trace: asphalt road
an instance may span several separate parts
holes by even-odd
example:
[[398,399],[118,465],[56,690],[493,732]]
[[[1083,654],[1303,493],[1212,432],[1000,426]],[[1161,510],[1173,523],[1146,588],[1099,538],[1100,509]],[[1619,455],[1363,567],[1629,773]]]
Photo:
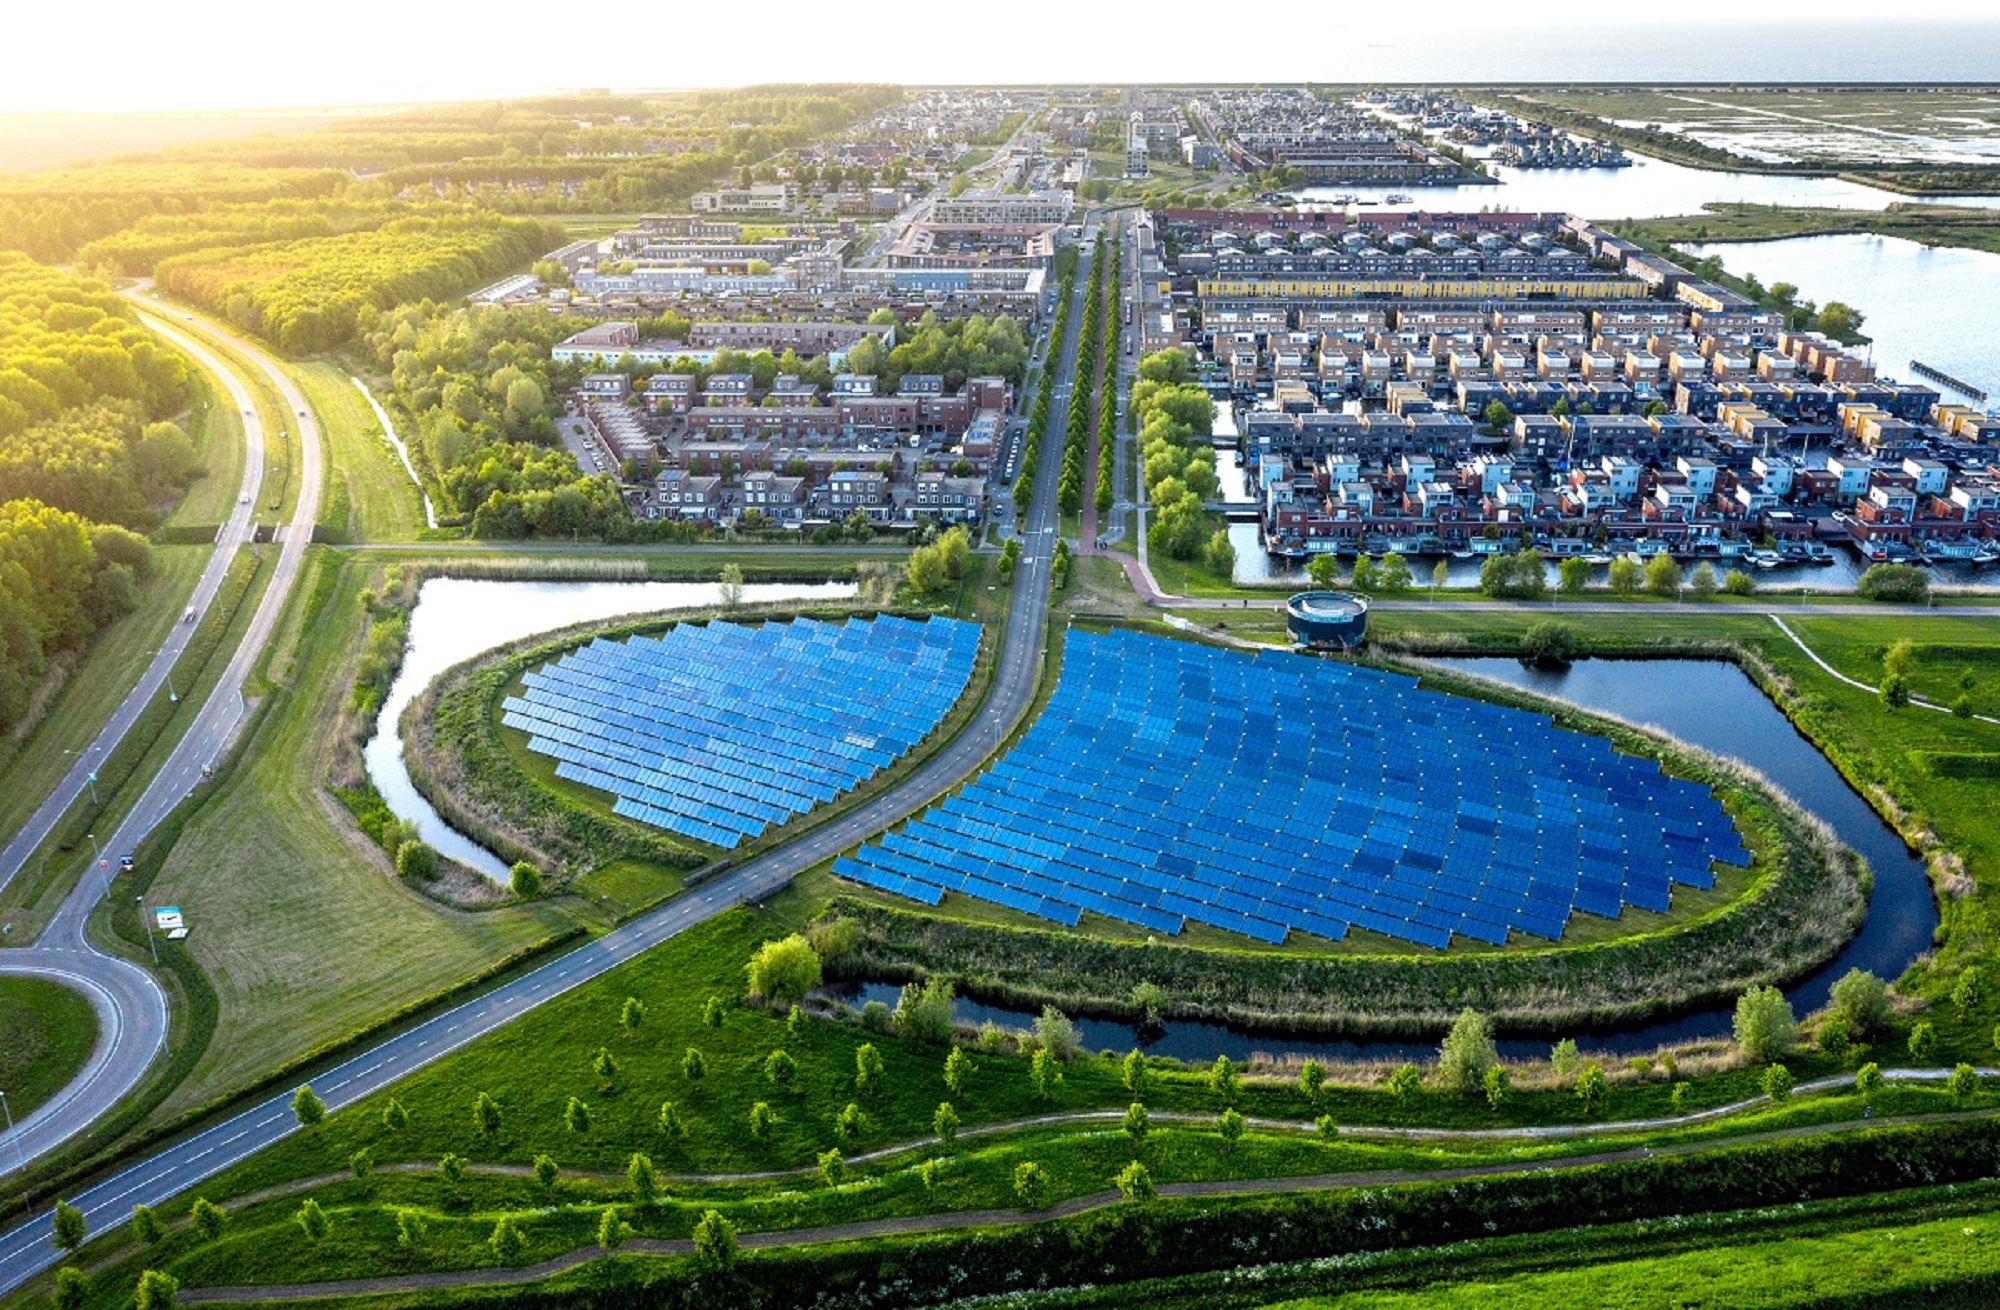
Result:
[[[1039,682],[1051,558],[1057,534],[1056,488],[1062,463],[1063,413],[1058,406],[1050,414],[1032,507],[1023,528],[1023,551],[990,693],[976,715],[952,741],[907,777],[869,802],[516,979],[360,1053],[315,1079],[312,1086],[331,1110],[373,1094],[410,1073],[693,926],[737,905],[778,891],[798,873],[870,837],[920,809],[985,761],[1032,702]],[[132,1204],[161,1204],[297,1130],[287,1091],[118,1172],[68,1200],[82,1210],[92,1233],[129,1221]],[[58,1251],[51,1242],[48,1212],[0,1233],[0,1296],[57,1262]],[[1060,364],[1061,377],[1073,377],[1082,312],[1074,306]],[[317,488],[316,459],[308,483]],[[306,447],[318,449],[311,432]]]
[[[106,891],[111,871],[87,867],[33,946],[0,951],[0,974],[38,975],[70,984],[89,998],[99,1017],[99,1039],[83,1070],[57,1095],[22,1120],[0,1158],[0,1177],[59,1146],[108,1112],[139,1081],[163,1045],[167,1029],[166,996],[147,969],[99,951],[85,933],[89,913]],[[321,441],[311,417],[297,419],[304,434],[299,503],[291,522],[284,526],[277,567],[230,662],[196,717],[128,813],[102,844],[107,861],[134,849],[171,810],[200,784],[202,769],[228,750],[248,714],[242,687],[280,618],[310,540],[322,479]],[[144,321],[214,374],[244,417],[247,452],[243,492],[250,501],[235,508],[197,590],[197,614],[206,611],[238,546],[247,539],[263,471],[263,430],[250,394],[234,371],[199,343],[146,312]],[[152,664],[93,747],[90,759],[103,759],[165,676],[164,654]],[[255,352],[249,352],[296,413],[306,410],[306,402],[283,373]],[[196,625],[181,623],[168,650],[177,653]]]

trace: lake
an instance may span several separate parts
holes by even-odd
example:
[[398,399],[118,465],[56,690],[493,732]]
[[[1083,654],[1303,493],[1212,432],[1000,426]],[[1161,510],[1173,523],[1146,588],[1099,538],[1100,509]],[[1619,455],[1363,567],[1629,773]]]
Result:
[[[378,716],[375,732],[363,749],[367,774],[393,814],[415,823],[424,841],[445,856],[502,882],[507,878],[507,863],[451,828],[417,790],[408,773],[397,726],[403,711],[440,673],[483,652],[523,638],[585,622],[673,610],[711,607],[721,603],[718,583],[625,582],[544,582],[438,578],[424,582],[410,617],[405,659]],[[846,598],[856,594],[851,583],[751,584],[742,588],[745,603]]]
[[[1582,660],[1566,670],[1545,672],[1505,659],[1443,659],[1439,664],[1661,728],[1687,742],[1747,761],[1825,822],[1870,862],[1875,885],[1864,927],[1828,964],[1784,990],[1801,1015],[1824,1004],[1833,981],[1854,966],[1894,979],[1929,945],[1938,917],[1923,864],[1748,678],[1731,663],[1696,660]],[[1257,1031],[1224,1023],[1177,1021],[1146,1032],[1118,1020],[1078,1019],[1086,1049],[1126,1049],[1136,1044],[1158,1054],[1203,1062],[1223,1053],[1242,1060],[1256,1053],[1309,1055],[1325,1059],[1418,1059],[1435,1055],[1435,1042],[1318,1040]],[[1623,1054],[1649,1051],[1668,1043],[1730,1034],[1733,1001],[1662,1021],[1622,1029],[1573,1033],[1585,1048]],[[1033,1017],[1026,1011],[959,999],[956,1015],[965,1022],[1020,1026]],[[1503,1037],[1497,1044],[1508,1058],[1545,1058],[1551,1041],[1545,1037]],[[855,1003],[877,998],[893,1005],[898,988],[885,982],[848,983],[839,993]]]

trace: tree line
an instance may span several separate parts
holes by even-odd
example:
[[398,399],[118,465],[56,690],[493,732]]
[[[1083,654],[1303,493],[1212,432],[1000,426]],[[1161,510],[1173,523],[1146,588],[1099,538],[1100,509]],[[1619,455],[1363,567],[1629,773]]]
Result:
[[138,585],[151,570],[150,548],[143,538],[117,525],[93,524],[78,515],[29,498],[0,502],[0,731],[10,730],[26,716],[54,657],[83,649],[97,630],[136,606]]

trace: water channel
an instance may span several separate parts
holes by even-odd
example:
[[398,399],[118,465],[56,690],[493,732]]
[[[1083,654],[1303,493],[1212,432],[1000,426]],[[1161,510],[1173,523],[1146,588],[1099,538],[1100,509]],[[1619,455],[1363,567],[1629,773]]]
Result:
[[[507,866],[493,854],[452,829],[416,789],[406,768],[397,725],[404,709],[441,673],[474,656],[515,640],[585,622],[673,610],[709,607],[720,604],[719,584],[656,582],[546,582],[437,578],[424,583],[410,618],[405,659],[378,717],[374,734],[363,749],[367,774],[393,814],[415,823],[423,839],[442,855],[501,881],[507,877]],[[831,582],[822,584],[751,584],[742,588],[745,603],[852,597],[852,584]]]
[[[1923,865],[1814,748],[1740,670],[1726,662],[1694,660],[1584,660],[1563,671],[1536,670],[1505,658],[1444,660],[1442,664],[1642,723],[1650,723],[1705,749],[1745,760],[1834,828],[1840,839],[1865,856],[1875,874],[1868,916],[1861,931],[1832,961],[1785,990],[1801,1015],[1825,1003],[1831,983],[1853,966],[1893,979],[1929,945],[1938,918]],[[1219,1053],[1243,1060],[1255,1053],[1311,1055],[1323,1059],[1405,1059],[1434,1055],[1435,1042],[1321,1040],[1258,1032],[1219,1022],[1179,1021],[1143,1032],[1120,1020],[1078,1019],[1086,1049],[1122,1049],[1138,1044],[1157,1054],[1206,1062]],[[1631,1028],[1574,1034],[1584,1048],[1623,1053],[1649,1051],[1665,1043],[1729,1034],[1733,1003]],[[959,999],[960,1021],[1020,1027],[1033,1017],[1028,1012]],[[847,984],[840,994],[855,1004],[875,998],[893,1005],[898,990],[892,983]],[[1502,1054],[1515,1058],[1545,1057],[1549,1039],[1515,1037],[1498,1042]]]

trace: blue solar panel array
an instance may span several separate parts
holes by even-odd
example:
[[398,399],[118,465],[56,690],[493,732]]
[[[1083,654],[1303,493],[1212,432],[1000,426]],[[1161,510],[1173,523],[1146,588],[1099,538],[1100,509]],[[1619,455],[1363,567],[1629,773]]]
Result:
[[979,625],[949,619],[914,620],[885,616],[836,624],[804,619],[751,626],[723,623],[678,625],[661,636],[591,642],[524,677],[525,692],[504,702],[503,723],[530,734],[529,749],[558,759],[557,775],[613,794],[616,813],[727,849],[855,787],[916,744],[939,723],[967,686],[979,641]]
[[1625,903],[1665,911],[1672,884],[1711,886],[1711,860],[1743,865],[1749,858],[1723,808],[1704,787],[1663,774],[1654,761],[1617,753],[1605,739],[1557,728],[1546,716],[1420,689],[1413,678],[1288,654],[1251,654],[1122,632],[1105,635],[1071,632],[1055,696],[1014,750],[956,795],[834,865],[836,874],[935,904],[948,889],[1074,926],[1088,910],[1171,935],[1191,919],[1277,944],[1294,928],[1338,940],[1352,924],[1440,949],[1456,934],[1499,944],[1514,930],[1556,939],[1575,908],[1615,918]]

